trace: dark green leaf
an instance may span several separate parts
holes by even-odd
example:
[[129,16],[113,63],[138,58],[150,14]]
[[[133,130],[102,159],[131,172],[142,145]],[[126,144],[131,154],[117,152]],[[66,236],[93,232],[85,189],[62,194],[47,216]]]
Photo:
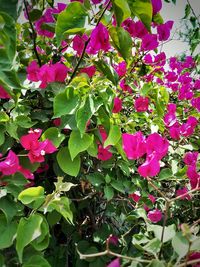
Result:
[[94,64],[99,71],[103,74],[104,74],[107,79],[111,81],[114,85],[117,85],[118,81],[118,76],[115,70],[104,61],[102,60],[97,60],[99,61],[95,61]]
[[113,7],[117,22],[117,25],[120,26],[123,21],[131,16],[131,11],[127,2],[127,0],[116,0],[112,1],[112,3]]

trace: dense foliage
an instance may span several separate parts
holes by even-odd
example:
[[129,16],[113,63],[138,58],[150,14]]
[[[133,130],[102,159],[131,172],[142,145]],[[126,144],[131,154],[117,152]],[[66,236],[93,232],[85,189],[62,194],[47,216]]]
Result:
[[[199,218],[200,214],[199,199],[200,180],[198,151],[200,147],[199,132],[200,94],[200,80],[198,76],[198,55],[195,59],[189,55],[167,58],[162,49],[162,44],[170,39],[170,33],[174,25],[173,21],[164,22],[159,12],[163,6],[161,0],[82,0],[69,3],[56,3],[52,0],[8,1],[0,0],[0,221],[0,266],[46,267],[53,266],[95,267],[144,266],[160,267],[169,266],[200,266],[200,255]],[[197,43],[195,34],[192,40]],[[197,48],[192,46],[192,52]]]

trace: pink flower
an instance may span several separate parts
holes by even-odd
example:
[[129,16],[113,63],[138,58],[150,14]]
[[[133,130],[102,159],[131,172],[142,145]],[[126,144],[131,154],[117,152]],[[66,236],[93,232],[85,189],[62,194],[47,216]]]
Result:
[[157,26],[157,30],[158,36],[159,41],[164,41],[168,40],[170,36],[170,32],[173,26],[174,21],[173,23],[173,21],[168,21],[165,23]]
[[106,266],[108,267],[120,267],[120,260],[121,259],[117,258],[116,259],[112,261],[109,265]]
[[92,32],[90,37],[90,41],[88,45],[87,52],[89,54],[97,54],[99,50],[104,50],[102,51],[107,52],[110,48],[109,38],[109,34],[107,28],[101,23],[99,23]]
[[112,244],[116,246],[118,245],[118,240],[120,239],[116,236],[112,235],[110,235],[108,239],[109,244]]
[[0,171],[2,174],[3,175],[11,175],[17,172],[19,168],[19,160],[16,154],[11,150],[10,150],[5,160],[1,161],[0,164]]
[[157,175],[160,171],[160,165],[156,155],[155,152],[152,154],[148,155],[146,160],[140,167],[139,165],[138,172],[141,176],[146,178],[147,177],[152,177]]
[[0,99],[10,99],[11,97],[1,85],[0,86]]
[[167,153],[168,151],[169,143],[167,139],[162,137],[162,136],[157,133],[153,133],[148,136],[146,140],[147,154],[149,155],[155,152],[155,154],[158,160],[162,159]]
[[44,155],[53,153],[57,150],[50,140],[46,139],[46,140],[41,142],[39,141],[38,140],[42,132],[40,129],[36,129],[33,131],[34,130],[30,130],[28,134],[21,137],[20,142],[23,147],[27,150],[29,150],[28,156],[30,160],[32,163],[37,162],[43,162],[44,160]]
[[127,91],[128,92],[131,94],[132,93],[132,89],[127,83],[126,85],[126,80],[124,79],[123,78],[120,82],[120,87],[121,87],[123,91]]
[[142,96],[138,97],[135,101],[134,106],[137,112],[144,112],[148,110],[149,100],[149,98],[147,97],[143,97]]
[[200,97],[196,97],[198,98],[193,98],[191,101],[192,106],[195,107],[200,113]]
[[185,155],[184,159],[183,159],[185,164],[188,165],[195,166],[197,162],[198,154],[198,152],[187,152]]
[[27,79],[34,82],[38,82],[39,81],[38,76],[39,71],[40,69],[36,61],[37,60],[35,60],[31,62],[28,66],[26,70],[28,75],[27,74]]
[[41,165],[36,171],[36,173],[39,173],[37,174],[42,173],[43,173],[49,169],[49,165],[47,164],[43,164],[45,165]]
[[140,192],[136,191],[135,193],[129,194],[129,198],[132,198],[134,202],[135,201],[137,204],[137,201],[138,203],[141,197]]
[[33,172],[32,174],[30,170],[26,169],[21,166],[19,166],[18,171],[18,172],[22,173],[24,177],[30,180],[34,180],[34,176]]
[[103,160],[101,161],[106,161],[110,159],[112,157],[112,153],[108,151],[108,147],[104,148],[102,147],[104,146],[100,145],[98,147],[98,153],[97,155],[98,159]]
[[116,97],[114,99],[114,106],[112,112],[115,113],[119,113],[121,111],[122,107],[122,100],[120,98]]
[[104,0],[91,0],[93,4],[98,4],[102,2]]
[[97,158],[103,161],[109,160],[112,156],[112,153],[110,152],[109,151],[110,146],[108,146],[104,148],[103,145],[105,141],[107,138],[107,134],[104,129],[105,128],[100,128],[100,130],[99,131],[102,139],[102,143],[101,145],[98,141],[98,151]]
[[68,70],[70,69],[68,68],[63,64],[59,62],[57,62],[57,63],[50,66],[50,67],[54,73],[54,82],[64,82],[66,78]]
[[153,50],[157,48],[159,43],[158,43],[157,39],[157,35],[155,34],[146,34],[142,39],[141,49],[145,51],[149,50]]
[[40,69],[38,73],[38,77],[41,82],[40,87],[40,88],[45,89],[47,87],[48,83],[54,82],[55,80],[55,75],[54,70],[50,65],[46,64],[44,65],[40,68]]
[[190,116],[187,121],[187,122],[181,125],[180,127],[180,131],[181,135],[186,137],[190,136],[194,133],[196,125],[198,124],[198,120],[195,117],[191,116]]
[[148,197],[153,204],[155,203],[156,199],[153,195],[149,194]]
[[[190,261],[200,259],[200,252],[192,252],[189,256],[188,260]],[[198,261],[198,263],[191,265],[194,267],[200,267],[200,263]]]
[[162,218],[162,212],[160,210],[156,209],[155,210],[149,211],[147,216],[148,218],[151,222],[155,223],[159,222]]
[[165,76],[166,79],[170,82],[175,82],[176,81],[178,76],[177,75],[174,71],[169,71]]
[[126,73],[127,69],[126,67],[126,63],[127,62],[123,61],[121,62],[117,65],[114,66],[115,71],[116,71],[119,76],[119,77],[123,77]]
[[194,86],[195,89],[200,89],[200,79],[199,79],[195,81]]
[[170,136],[172,139],[179,140],[180,138],[180,128],[179,123],[176,123],[172,125],[169,130]]
[[200,175],[198,174],[196,170],[196,166],[191,166],[193,165],[189,166],[188,165],[187,174],[187,175],[190,181],[191,187],[193,189],[197,187],[198,186],[199,186],[200,179]]
[[53,124],[57,127],[59,127],[61,124],[61,119],[59,118],[57,118],[53,120]]
[[164,66],[166,62],[166,54],[164,52],[160,52],[162,53],[156,55],[155,57],[154,55],[154,65],[159,66]]
[[152,5],[153,9],[153,15],[157,14],[161,9],[162,7],[162,1],[160,0],[151,0]]
[[184,199],[191,200],[191,198],[189,194],[185,195],[185,194],[189,191],[188,190],[186,187],[183,187],[183,188],[176,190],[176,196],[179,196],[184,195],[184,196],[181,197],[181,199]]
[[77,35],[73,38],[72,46],[75,51],[76,51],[79,56],[81,55],[84,48],[85,42],[88,40],[88,36],[85,34],[81,35],[83,36]]
[[140,131],[133,134],[128,134],[126,133],[122,134],[123,148],[124,152],[125,152],[128,159],[133,160],[137,159],[143,156],[146,152],[146,142],[145,138],[141,132]]
[[91,79],[93,77],[96,71],[96,67],[94,66],[90,66],[86,67],[80,70],[80,73],[86,73]]

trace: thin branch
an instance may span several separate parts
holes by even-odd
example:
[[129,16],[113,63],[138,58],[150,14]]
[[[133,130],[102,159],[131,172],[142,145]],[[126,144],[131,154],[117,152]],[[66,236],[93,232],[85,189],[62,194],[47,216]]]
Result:
[[[70,84],[76,74],[77,71],[83,58],[87,47],[90,41],[90,36],[86,42],[85,42],[83,50],[79,60],[72,74],[68,83],[68,85]],[[105,7],[102,13],[97,22],[96,27],[97,27],[101,20],[104,14],[109,6],[111,2],[111,0],[109,0],[109,1]]]
[[37,51],[36,39],[37,35],[34,28],[32,23],[31,20],[29,13],[27,4],[26,0],[24,0],[24,4],[28,19],[32,32],[30,35],[30,36],[33,40],[33,49],[37,59],[39,66],[43,65],[41,64],[41,60]]
[[[190,265],[197,263],[199,263],[200,261],[200,257],[199,259],[191,260],[192,261],[187,261],[186,265],[187,263],[187,266]],[[185,267],[185,263],[181,263],[183,264],[180,264],[176,267]]]
[[170,204],[167,200],[165,204],[165,209],[164,216],[163,225],[161,237],[161,248],[159,254],[159,258],[161,257],[162,249],[164,238],[165,229],[168,216],[168,212],[170,207]]
[[165,201],[169,203],[171,201],[164,195],[166,194],[163,194],[157,186],[153,184],[151,178],[147,177],[147,180],[150,185],[165,199]]
[[189,5],[191,10],[193,14],[196,19],[199,26],[200,28],[200,23],[198,18],[195,12],[194,11],[193,6],[192,8],[191,4],[189,0],[187,0],[188,5]]
[[198,187],[196,188],[191,190],[185,193],[174,198],[169,200],[170,203],[183,198],[186,196],[188,196],[190,194],[200,190],[200,187]]

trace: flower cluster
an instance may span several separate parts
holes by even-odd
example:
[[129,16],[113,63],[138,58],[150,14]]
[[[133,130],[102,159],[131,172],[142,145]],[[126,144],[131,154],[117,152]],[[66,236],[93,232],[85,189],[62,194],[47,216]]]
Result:
[[67,76],[67,72],[70,70],[62,63],[58,62],[55,64],[45,64],[42,66],[40,68],[35,60],[31,62],[27,68],[27,79],[33,82],[41,82],[39,86],[40,88],[45,89],[49,83],[58,82],[64,82]]
[[122,135],[123,144],[123,148],[129,160],[134,160],[138,159],[142,157],[146,154],[146,160],[138,169],[139,174],[144,177],[150,177],[155,176],[159,173],[160,169],[160,165],[159,161],[167,154],[168,150],[169,144],[168,140],[157,133],[153,133],[148,136],[147,139],[140,131],[133,134],[128,134],[126,133]]
[[44,159],[45,154],[49,154],[53,153],[57,150],[55,146],[53,145],[51,141],[47,139],[43,141],[39,141],[38,139],[40,138],[42,131],[41,129],[37,129],[33,130],[31,129],[28,133],[28,134],[21,137],[20,142],[23,147],[27,150],[29,150],[28,154],[29,160],[30,158],[31,163],[38,162],[44,162],[45,158]]

